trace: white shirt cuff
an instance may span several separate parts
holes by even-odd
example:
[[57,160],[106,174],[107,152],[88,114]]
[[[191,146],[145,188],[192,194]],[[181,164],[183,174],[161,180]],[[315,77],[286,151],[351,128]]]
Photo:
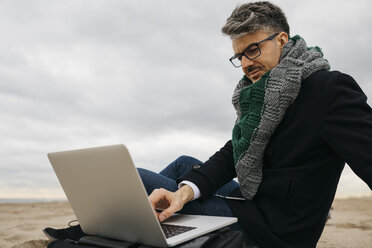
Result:
[[178,188],[180,188],[184,185],[189,185],[192,189],[194,193],[194,196],[192,200],[194,200],[200,198],[201,194],[199,188],[193,183],[189,181],[185,180],[183,181],[178,184]]

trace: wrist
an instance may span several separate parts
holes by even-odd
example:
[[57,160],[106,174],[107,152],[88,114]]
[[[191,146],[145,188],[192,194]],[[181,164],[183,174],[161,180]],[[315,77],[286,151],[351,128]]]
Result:
[[184,204],[190,201],[194,198],[194,192],[192,188],[188,185],[186,184],[179,188],[177,192],[178,193],[179,193],[181,197],[183,204]]

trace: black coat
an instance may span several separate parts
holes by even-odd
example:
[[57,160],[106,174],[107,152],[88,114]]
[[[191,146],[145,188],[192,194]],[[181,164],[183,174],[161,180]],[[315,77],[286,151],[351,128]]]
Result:
[[[340,176],[346,162],[356,174],[372,188],[372,111],[366,102],[367,98],[355,81],[350,76],[337,72],[330,72],[322,71],[313,74],[303,82],[298,96],[293,104],[288,108],[282,121],[270,139],[264,154],[263,176],[261,184],[257,193],[253,200],[239,201],[228,201],[231,209],[256,243],[261,247],[315,247],[324,227],[329,209],[332,203]],[[200,168],[196,167],[178,180],[190,180],[198,186],[202,195],[202,200],[215,192],[221,186],[236,176],[233,160],[232,144],[230,140],[221,150],[217,152]]]

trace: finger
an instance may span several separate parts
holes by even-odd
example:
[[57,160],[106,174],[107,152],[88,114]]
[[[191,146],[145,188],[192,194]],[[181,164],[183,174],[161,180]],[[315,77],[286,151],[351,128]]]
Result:
[[160,189],[155,189],[149,196],[148,198],[153,208],[154,209],[155,209],[157,204],[162,198],[162,193]]
[[156,210],[156,206],[159,201],[160,201],[161,197],[161,196],[156,188],[149,196],[148,198],[152,208],[153,209],[157,216],[159,216],[159,215]]
[[160,213],[159,212],[155,210],[156,211],[154,211],[158,219],[160,218],[159,215],[160,217]]
[[155,209],[165,209],[169,207],[170,203],[169,204],[171,197],[170,199],[172,191],[170,192],[164,189],[160,188],[161,189],[156,189],[150,194],[149,199],[150,202],[154,210]]
[[158,217],[160,222],[164,221],[165,220],[171,216],[176,212],[182,209],[182,206],[177,202],[172,202],[170,206],[166,209],[162,211]]

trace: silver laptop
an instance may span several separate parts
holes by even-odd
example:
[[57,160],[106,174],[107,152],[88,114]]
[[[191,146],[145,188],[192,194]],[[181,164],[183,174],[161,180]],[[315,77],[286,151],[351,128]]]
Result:
[[[160,224],[150,203],[148,197],[137,170],[134,165],[127,149],[124,145],[109,146],[50,153],[48,157],[75,214],[83,230],[86,234],[145,244],[159,247],[174,246],[181,243],[236,222],[238,218],[192,215],[175,215]],[[179,230],[174,233],[169,234],[169,228]]]

